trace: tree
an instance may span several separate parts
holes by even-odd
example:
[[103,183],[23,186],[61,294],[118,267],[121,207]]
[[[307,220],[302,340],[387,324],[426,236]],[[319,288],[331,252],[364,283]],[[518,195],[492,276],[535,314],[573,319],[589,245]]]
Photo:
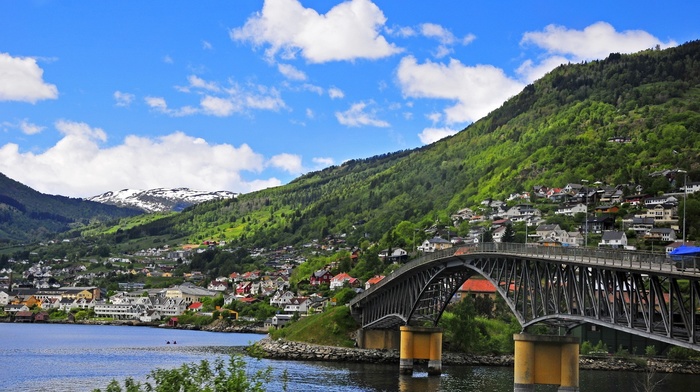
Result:
[[501,240],[501,242],[514,242],[515,240],[515,233],[513,229],[512,224],[507,224],[503,236]]

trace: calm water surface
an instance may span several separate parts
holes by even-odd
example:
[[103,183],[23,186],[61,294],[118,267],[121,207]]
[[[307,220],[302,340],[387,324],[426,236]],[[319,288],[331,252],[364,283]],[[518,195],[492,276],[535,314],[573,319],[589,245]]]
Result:
[[[186,363],[197,363],[203,359],[227,358],[231,347],[240,347],[261,339],[263,335],[217,333],[138,327],[29,324],[0,324],[0,391],[21,391],[82,392],[105,387],[112,379],[123,380],[128,376],[144,382],[150,370],[158,368],[174,368]],[[504,392],[513,390],[513,369],[506,367],[445,367],[441,377],[428,377],[427,373],[418,371],[412,377],[399,375],[397,364],[380,365],[327,362],[309,362],[258,360],[247,358],[250,371],[269,367],[273,368],[274,380],[266,387],[270,391],[282,391],[285,384],[288,391],[302,391],[306,392],[322,390],[326,392],[377,391],[423,392],[428,391],[483,391]],[[622,372],[581,371],[581,391],[612,392],[641,390],[637,385],[643,374]],[[655,391],[688,391],[699,390],[700,376],[657,375],[665,380]],[[538,386],[537,391],[557,391],[555,386]]]

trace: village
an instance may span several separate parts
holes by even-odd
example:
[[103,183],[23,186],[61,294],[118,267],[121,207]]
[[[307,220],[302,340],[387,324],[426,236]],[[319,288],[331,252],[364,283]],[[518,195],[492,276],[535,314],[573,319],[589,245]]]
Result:
[[[338,269],[338,265],[328,265],[311,273],[305,281],[303,292],[290,285],[290,277],[295,268],[305,262],[308,254],[330,254],[340,251],[350,252],[351,258],[357,258],[360,250],[345,243],[342,235],[311,242],[300,250],[290,247],[274,250],[250,249],[251,256],[264,260],[265,268],[208,279],[201,271],[191,270],[176,276],[182,263],[186,265],[195,253],[217,248],[225,249],[225,242],[207,241],[201,245],[172,249],[167,247],[144,249],[129,257],[114,257],[66,266],[66,260],[43,260],[31,264],[26,260],[9,260],[8,266],[0,270],[0,299],[5,321],[24,322],[46,322],[53,321],[74,322],[88,319],[134,322],[175,327],[185,318],[189,320],[194,316],[209,320],[225,318],[264,329],[280,328],[297,318],[324,311],[327,307],[340,305],[335,294],[346,288],[358,293],[383,280],[384,275],[376,275],[364,281]],[[380,250],[377,257],[384,262],[401,264],[419,255],[462,245],[476,245],[483,241],[512,242],[512,226],[518,224],[525,226],[524,242],[537,246],[604,247],[635,250],[628,236],[652,244],[653,251],[669,253],[686,243],[684,218],[678,216],[679,201],[700,190],[700,183],[690,183],[679,192],[645,196],[640,188],[611,187],[597,183],[592,186],[571,183],[563,188],[536,187],[530,192],[512,195],[505,201],[485,200],[476,209],[464,208],[451,215],[453,227],[442,230],[436,226],[424,230],[427,239],[407,250],[399,247]],[[471,278],[461,286],[453,300],[458,300],[466,295],[496,297],[496,288],[484,281]],[[107,273],[123,277],[116,290],[89,285],[91,281]],[[581,217],[579,228],[566,230],[556,223],[547,223],[552,216]],[[183,282],[165,287],[148,287],[140,281],[139,276],[160,278],[165,283],[170,278],[178,278]],[[546,214],[534,207],[533,199],[557,204]],[[635,212],[624,216],[618,216],[622,205]],[[467,223],[469,231],[455,231]],[[663,174],[672,179],[678,173],[668,172]],[[93,265],[101,267],[101,272],[91,271]],[[136,258],[143,266],[137,267]]]

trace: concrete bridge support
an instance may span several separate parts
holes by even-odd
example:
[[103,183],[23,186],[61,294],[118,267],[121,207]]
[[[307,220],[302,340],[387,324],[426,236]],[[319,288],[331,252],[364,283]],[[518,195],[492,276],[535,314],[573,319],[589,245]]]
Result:
[[579,392],[579,341],[577,337],[566,336],[515,334],[514,336],[515,345],[514,392],[530,392],[535,391],[535,384],[552,384],[560,386],[558,392]]
[[401,337],[400,342],[400,374],[413,374],[414,359],[428,359],[428,375],[441,375],[442,339],[442,329],[435,327],[422,327],[400,326]]

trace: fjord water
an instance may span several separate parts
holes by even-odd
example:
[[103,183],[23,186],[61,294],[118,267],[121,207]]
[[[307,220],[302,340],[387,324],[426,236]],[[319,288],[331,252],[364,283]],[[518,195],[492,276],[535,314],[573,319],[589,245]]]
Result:
[[[29,391],[74,392],[91,391],[96,388],[104,389],[112,379],[123,381],[127,376],[143,382],[151,370],[158,368],[173,368],[185,363],[197,363],[203,359],[227,358],[231,348],[245,346],[260,339],[264,335],[208,332],[143,327],[46,324],[5,324],[0,324],[0,391]],[[260,360],[246,357],[248,369],[253,370],[269,367],[273,368],[273,379],[266,389],[270,391],[282,391],[285,384],[288,391],[302,391],[307,392],[321,390],[325,392],[378,391],[422,392],[427,391],[485,391],[504,392],[513,390],[513,369],[508,367],[483,367],[445,366],[441,377],[428,377],[426,373],[418,371],[412,376],[399,376],[397,364],[360,364],[329,362],[307,362]],[[581,371],[581,391],[611,392],[643,390],[635,387],[642,378],[642,373],[590,371]],[[665,379],[656,391],[671,391],[690,390],[700,381],[700,376],[655,375]],[[555,386],[538,386],[537,391],[557,391]]]

